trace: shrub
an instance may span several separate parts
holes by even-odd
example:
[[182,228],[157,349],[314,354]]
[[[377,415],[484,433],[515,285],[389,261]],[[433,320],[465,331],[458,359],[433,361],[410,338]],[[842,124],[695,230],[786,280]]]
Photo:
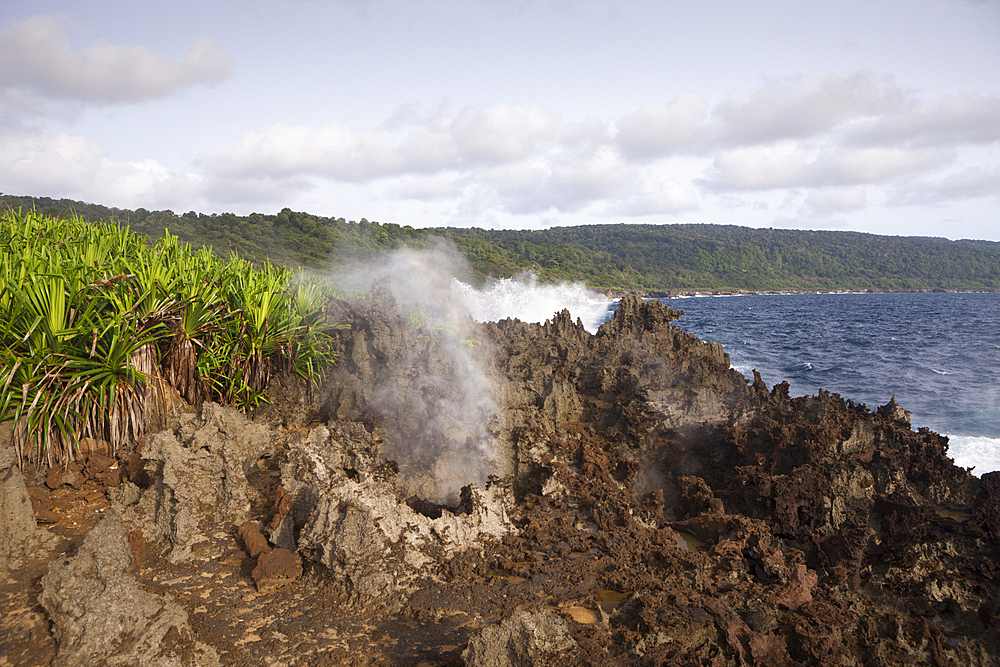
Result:
[[115,224],[56,219],[33,212],[0,211],[0,420],[14,419],[14,443],[19,462],[54,464],[73,460],[80,437],[104,438],[116,450],[140,439],[154,410],[161,409],[163,388],[170,384],[191,404],[211,399],[251,410],[266,400],[267,385],[277,373],[292,373],[312,384],[335,357],[322,312],[325,295],[317,286],[294,280],[290,270],[265,263],[260,268],[234,256],[224,261],[205,247],[196,251],[167,233],[151,248],[139,236]]

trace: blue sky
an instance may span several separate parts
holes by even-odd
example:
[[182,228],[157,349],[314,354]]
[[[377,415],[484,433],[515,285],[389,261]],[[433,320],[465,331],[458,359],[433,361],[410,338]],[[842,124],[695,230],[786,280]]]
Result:
[[285,207],[319,214],[413,225],[527,229],[570,224],[694,222],[1000,240],[1000,0],[629,1],[397,0],[139,2],[6,0],[0,8],[0,192],[66,198],[126,208],[273,213]]

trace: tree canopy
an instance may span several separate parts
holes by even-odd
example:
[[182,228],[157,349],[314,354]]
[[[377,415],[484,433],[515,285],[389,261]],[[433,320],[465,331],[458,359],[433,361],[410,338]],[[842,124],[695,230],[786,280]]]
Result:
[[274,215],[203,214],[109,208],[77,201],[0,195],[0,208],[26,208],[52,216],[76,215],[88,221],[114,221],[155,241],[168,231],[193,247],[208,245],[223,253],[234,252],[254,262],[272,262],[321,270],[346,257],[363,258],[402,247],[426,248],[441,238],[451,241],[468,261],[477,278],[512,276],[528,270],[544,281],[583,281],[593,288],[668,290],[702,289],[737,290],[845,289],[854,290],[969,289],[1000,290],[1000,243],[987,241],[952,241],[941,238],[883,236],[857,232],[762,229],[710,224],[608,224],[525,231],[443,228],[421,229],[362,219],[358,222],[283,209]]

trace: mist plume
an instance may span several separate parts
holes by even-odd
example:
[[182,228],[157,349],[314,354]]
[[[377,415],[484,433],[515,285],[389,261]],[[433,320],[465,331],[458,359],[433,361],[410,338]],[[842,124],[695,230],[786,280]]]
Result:
[[335,282],[350,295],[366,290],[369,307],[389,309],[394,322],[384,331],[387,343],[381,343],[374,391],[368,398],[370,407],[381,419],[384,454],[399,464],[404,493],[446,504],[456,504],[461,487],[471,483],[484,483],[490,474],[504,474],[504,465],[496,441],[499,412],[487,371],[493,355],[455,289],[456,277],[468,274],[463,259],[445,244],[429,251],[400,250],[335,277]]
[[463,485],[485,482],[490,474],[506,475],[509,457],[498,441],[503,417],[491,376],[494,352],[477,323],[515,317],[524,321],[541,322],[567,307],[593,333],[607,317],[611,300],[578,284],[540,285],[534,276],[526,274],[513,279],[491,279],[481,288],[473,287],[468,266],[455,247],[443,241],[431,250],[403,249],[340,271],[333,280],[347,296],[366,295],[367,308],[386,311],[393,321],[372,334],[375,347],[374,390],[367,396],[368,408],[378,415],[383,437],[384,455],[398,462],[404,493],[446,504],[454,504]]

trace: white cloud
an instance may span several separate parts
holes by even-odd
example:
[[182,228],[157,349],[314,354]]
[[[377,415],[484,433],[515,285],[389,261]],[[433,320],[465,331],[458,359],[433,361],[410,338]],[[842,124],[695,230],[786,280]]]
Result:
[[[303,194],[314,190],[317,185],[316,180],[301,176],[281,177],[263,176],[232,177],[222,178],[211,176],[205,177],[199,191],[216,204],[213,210],[225,209],[232,207],[245,211],[251,210],[258,206],[269,206],[279,210]],[[186,209],[191,208],[185,202],[182,207]]]
[[382,193],[392,199],[412,199],[424,201],[432,201],[457,197],[464,192],[466,180],[453,172],[441,174],[425,175],[411,175],[402,177],[387,184]]
[[[714,144],[706,139],[705,155],[712,155],[713,167],[699,183],[716,191],[739,191],[891,185],[898,189],[894,199],[947,197],[948,189],[930,186],[921,194],[909,194],[904,184],[916,179],[932,179],[932,175],[961,163],[957,148],[964,145],[995,146],[1000,138],[1000,98],[977,95],[955,95],[924,99],[897,86],[892,77],[858,74],[848,76],[802,77],[784,83],[770,84],[717,105],[706,125],[712,128]],[[820,191],[813,199],[808,211],[815,214],[831,205]]]
[[636,113],[628,115],[618,121],[616,137],[621,148],[627,156],[639,159],[655,158],[686,149],[690,150],[700,128],[706,117],[707,102],[702,96],[691,93],[685,93],[677,96],[670,104],[645,104]]
[[814,185],[837,184],[843,185],[888,183],[896,179],[931,170],[935,170],[950,163],[955,158],[955,152],[947,149],[933,150],[911,150],[903,148],[885,147],[855,149],[834,149],[826,151],[816,160],[810,184]]
[[455,110],[443,105],[425,110],[413,105],[399,107],[381,126],[359,130],[336,122],[317,127],[278,124],[243,136],[232,145],[198,158],[220,193],[232,179],[234,191],[251,192],[250,183],[276,193],[324,181],[369,187],[387,200],[448,203],[464,218],[492,206],[513,216],[580,212],[627,217],[676,214],[699,209],[704,194],[761,193],[806,189],[796,196],[806,215],[817,216],[859,210],[871,205],[865,186],[894,186],[939,172],[956,164],[955,141],[989,142],[997,133],[993,98],[958,96],[923,99],[897,85],[891,75],[856,74],[799,77],[766,83],[755,90],[734,94],[708,111],[708,101],[693,93],[680,94],[666,104],[649,104],[619,118],[570,121],[535,107],[471,106]]
[[705,183],[715,189],[731,190],[763,190],[781,188],[797,187],[807,184],[810,179],[810,149],[801,143],[793,141],[784,141],[769,145],[752,146],[719,151],[715,156],[712,172]]
[[154,208],[177,206],[179,201],[186,203],[185,210],[197,208],[204,210],[207,204],[202,188],[203,182],[200,177],[181,171],[168,168],[151,159],[135,162],[116,162],[105,159],[101,163],[97,177],[108,201],[122,202],[118,205],[133,208],[143,207]]
[[219,174],[238,176],[273,174],[318,176],[353,182],[410,174],[429,174],[445,170],[504,163],[530,157],[547,147],[557,134],[560,123],[557,117],[532,109],[505,107],[485,108],[473,107],[452,114],[414,120],[409,113],[398,113],[379,129],[356,131],[338,123],[331,123],[318,128],[280,124],[271,126],[262,132],[244,134],[231,149],[201,155],[199,162]]
[[386,185],[384,192],[392,198],[437,198],[447,191],[446,181],[430,178],[443,174],[494,189],[504,205],[519,212],[574,209],[619,190],[634,171],[608,143],[609,133],[607,123],[581,123],[566,127],[558,117],[534,108],[497,107],[470,107],[454,112],[421,117],[411,108],[401,109],[378,129],[357,131],[335,122],[318,128],[278,124],[258,133],[246,133],[231,148],[202,154],[197,161],[220,181],[265,178],[321,178],[344,182],[365,183],[385,179],[400,179]]
[[937,178],[924,178],[906,182],[900,184],[890,192],[888,204],[897,206],[908,205],[936,205],[952,202],[986,197],[1000,200],[1000,164],[987,164],[970,166]]
[[945,96],[929,100],[912,100],[902,109],[881,116],[861,125],[849,132],[846,142],[855,145],[952,146],[958,144],[990,144],[1000,141],[1000,97],[964,94]]
[[535,108],[522,108],[507,106],[492,107],[474,107],[463,109],[450,123],[450,130],[459,153],[470,162],[493,164],[528,158],[548,146],[556,137],[562,125],[560,117]]
[[860,210],[867,206],[867,191],[862,188],[823,188],[810,191],[806,196],[804,203],[806,208],[811,212],[822,215]]
[[196,38],[180,62],[171,62],[141,46],[131,45],[117,46],[101,41],[74,52],[65,32],[70,21],[65,17],[38,15],[25,21],[13,24],[0,34],[0,87],[7,90],[26,90],[51,98],[110,104],[137,102],[161,98],[193,85],[219,83],[228,77],[232,66],[230,60],[217,44],[207,37]]
[[[319,128],[281,124],[272,125],[262,133],[248,133],[239,138],[234,146],[224,151],[203,153],[197,161],[210,171],[223,177],[275,177],[322,176],[349,182],[361,182],[406,171],[398,149],[398,143],[387,131],[375,130],[357,133],[340,124],[331,123]],[[413,167],[427,161],[432,155],[417,155]]]
[[707,177],[698,182],[716,191],[733,190],[760,190],[874,184],[886,184],[898,179],[940,168],[954,161],[955,152],[947,149],[924,150],[888,147],[858,148],[842,148],[835,145],[815,148],[802,142],[784,141],[773,144],[718,151]]
[[0,136],[0,181],[4,183],[4,192],[46,192],[52,190],[62,192],[75,192],[83,189],[93,182],[103,159],[103,148],[96,142],[62,133],[52,135],[46,132],[23,133]]
[[26,134],[0,136],[0,179],[6,192],[75,198],[111,206],[152,208],[186,200],[193,205],[206,203],[200,193],[200,179],[193,175],[164,167],[153,160],[134,162],[116,162],[108,159],[100,143],[62,133],[35,132]]
[[813,224],[887,201],[893,205],[996,196],[997,166],[967,167],[959,146],[974,146],[982,163],[995,163],[1000,135],[1000,98],[980,95],[955,95],[925,98],[898,85],[892,76],[867,73],[796,76],[733,94],[713,106],[699,94],[687,92],[665,102],[654,101],[617,117],[568,120],[551,111],[531,106],[399,106],[382,125],[354,127],[341,120],[313,125],[278,123],[245,133],[232,143],[201,151],[190,170],[168,168],[154,159],[112,163],[101,144],[66,133],[41,133],[31,125],[47,112],[53,128],[58,121],[51,112],[77,110],[57,101],[133,102],[161,97],[191,85],[217,82],[229,75],[229,60],[212,41],[197,40],[183,60],[170,61],[139,46],[112,46],[101,41],[74,51],[66,35],[69,19],[39,16],[7,28],[0,36],[0,129],[0,174],[5,190],[113,198],[113,203],[191,209],[204,200],[206,207],[282,206],[337,187],[362,201],[393,203],[394,211],[422,205],[468,224],[544,215],[636,218],[679,214],[733,201],[749,211],[754,201],[795,200],[782,208]]
[[647,175],[633,194],[609,203],[604,213],[605,217],[637,217],[673,215],[688,211],[700,210],[697,192],[692,186],[683,184],[674,179],[659,179]]
[[878,116],[895,111],[903,105],[906,93],[897,86],[892,76],[867,73],[855,73],[846,75],[808,76],[804,75],[788,81],[771,82],[756,89],[732,95],[714,108],[711,114],[711,138],[725,146],[741,146],[810,138],[828,132],[842,123],[860,118]]
[[515,214],[534,214],[553,210],[567,212],[578,211],[593,203],[617,197],[625,190],[637,173],[637,169],[623,160],[619,154],[609,147],[601,146],[587,154],[578,152],[547,155],[542,159],[489,169],[482,173],[481,183],[496,190],[503,209]]
[[615,151],[611,147],[603,146],[588,155],[570,155],[553,163],[551,171],[551,184],[557,191],[569,195],[570,201],[601,199],[616,195],[635,174],[635,167],[629,164]]

